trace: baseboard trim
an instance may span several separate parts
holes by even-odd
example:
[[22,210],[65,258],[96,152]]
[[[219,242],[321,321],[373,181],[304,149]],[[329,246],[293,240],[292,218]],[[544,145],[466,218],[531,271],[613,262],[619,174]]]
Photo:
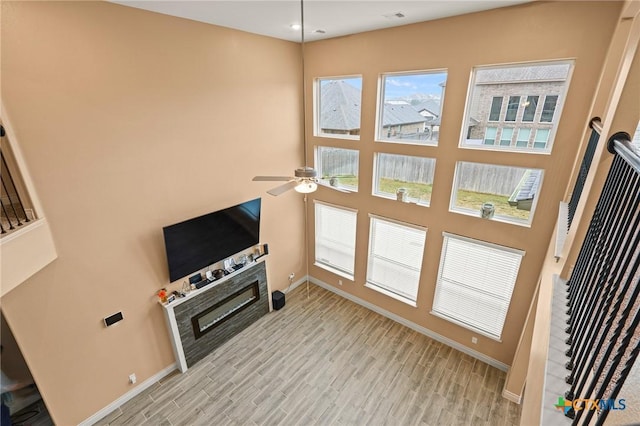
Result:
[[502,395],[504,398],[517,404],[521,404],[522,400],[522,395],[518,395],[509,391],[505,389],[502,391]]
[[114,411],[125,403],[132,399],[174,371],[178,369],[177,363],[174,363],[149,378],[105,407],[80,423],[79,426],[91,426]]
[[309,281],[323,288],[349,300],[397,322],[409,328],[435,340],[445,344],[451,347],[488,364],[502,371],[507,371],[509,366],[499,361],[489,357],[479,352],[473,350],[459,343],[441,335],[399,316],[376,305],[361,299],[311,276]]
[[299,286],[306,282],[308,278],[308,275],[306,275],[304,276],[295,282],[293,283],[287,288],[281,291],[285,294],[292,291]]

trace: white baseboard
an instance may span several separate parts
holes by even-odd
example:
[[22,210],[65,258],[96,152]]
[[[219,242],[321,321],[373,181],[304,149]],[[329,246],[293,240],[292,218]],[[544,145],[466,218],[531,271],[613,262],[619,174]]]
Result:
[[291,291],[292,291],[299,286],[307,281],[308,276],[304,275],[306,276],[304,276],[295,282],[293,283],[287,288],[283,290],[282,290],[285,294]]
[[522,401],[522,395],[518,395],[504,389],[502,392],[502,396],[506,399],[513,402],[519,405]]
[[309,277],[309,281],[327,290],[337,294],[349,300],[397,322],[411,329],[449,346],[505,372],[508,370],[509,366],[503,363],[471,349],[459,343],[412,322],[369,302],[363,300],[313,277]]
[[177,369],[177,364],[174,363],[149,378],[105,407],[80,423],[79,426],[89,426],[94,424],[108,415],[127,402],[135,397],[139,394]]

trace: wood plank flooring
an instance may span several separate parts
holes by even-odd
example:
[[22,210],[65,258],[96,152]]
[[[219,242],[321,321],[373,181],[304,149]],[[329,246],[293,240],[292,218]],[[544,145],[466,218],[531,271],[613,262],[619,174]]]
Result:
[[310,298],[304,285],[287,294],[286,307],[267,315],[182,374],[177,371],[143,392],[97,423],[101,425],[449,425],[518,425],[520,418],[520,406],[501,397],[505,373],[486,364],[317,286],[310,284]]

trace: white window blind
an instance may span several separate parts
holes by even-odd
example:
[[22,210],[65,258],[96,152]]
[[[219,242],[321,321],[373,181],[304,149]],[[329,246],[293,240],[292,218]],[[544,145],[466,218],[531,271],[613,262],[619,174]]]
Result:
[[513,289],[524,252],[515,249],[445,233],[433,308],[433,313],[467,328],[473,329],[494,339],[500,339],[506,315],[510,302]]
[[358,211],[350,209],[322,203],[314,200],[315,208],[315,261],[317,265],[353,279],[354,271],[357,212]]
[[367,286],[402,301],[415,305],[422,263],[426,234],[425,228],[381,218],[370,215],[370,233],[367,278]]

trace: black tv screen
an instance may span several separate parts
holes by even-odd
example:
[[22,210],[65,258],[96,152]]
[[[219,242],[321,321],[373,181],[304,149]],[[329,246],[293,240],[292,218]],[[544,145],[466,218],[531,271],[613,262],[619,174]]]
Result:
[[247,202],[172,225],[163,228],[164,238],[170,278],[170,283],[199,270],[236,254],[259,243],[261,199],[258,198]]

